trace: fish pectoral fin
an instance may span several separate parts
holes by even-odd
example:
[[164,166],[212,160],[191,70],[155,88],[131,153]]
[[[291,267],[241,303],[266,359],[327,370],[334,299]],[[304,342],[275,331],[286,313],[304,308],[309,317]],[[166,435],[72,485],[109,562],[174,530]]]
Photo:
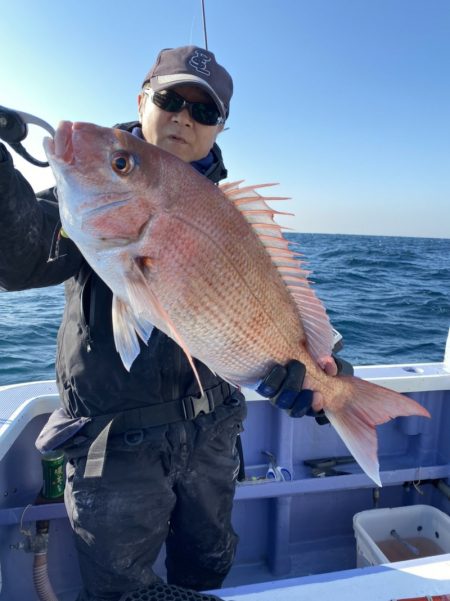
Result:
[[[178,344],[184,352],[193,371],[201,392],[203,395],[203,389],[201,381],[192,356],[189,351],[186,344],[169,315],[162,305],[145,277],[145,271],[149,266],[144,262],[142,256],[132,263],[130,268],[126,275],[127,296],[129,300],[132,326],[137,332],[145,343],[149,338],[142,338],[141,332],[145,336],[148,332],[148,325],[154,323]],[[164,324],[162,328],[159,324]]]
[[135,316],[127,304],[114,295],[112,305],[112,312],[113,330],[115,345],[118,352],[126,369],[130,371],[132,365],[140,350],[137,334],[146,344],[151,334],[153,326],[144,316],[140,318]]
[[428,411],[417,402],[396,392],[352,376],[343,376],[348,384],[346,388],[346,402],[342,404],[342,409],[335,411],[325,408],[325,413],[331,423],[338,433],[349,450],[365,473],[379,486],[381,486],[379,471],[377,434],[375,427],[398,416],[409,416],[413,415],[430,417]]

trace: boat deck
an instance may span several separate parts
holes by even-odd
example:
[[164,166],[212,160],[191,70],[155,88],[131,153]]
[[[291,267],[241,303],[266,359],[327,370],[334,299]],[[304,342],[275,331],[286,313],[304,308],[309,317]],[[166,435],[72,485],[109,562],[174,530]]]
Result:
[[[319,426],[311,419],[293,420],[251,391],[244,391],[249,402],[249,413],[242,436],[246,466],[246,480],[237,487],[232,521],[240,539],[235,563],[218,596],[235,601],[296,600],[308,601],[318,594],[336,600],[388,601],[412,596],[446,594],[450,592],[450,555],[372,568],[357,569],[353,516],[358,512],[377,507],[395,507],[419,504],[428,504],[450,514],[450,500],[434,485],[439,481],[450,483],[450,371],[447,359],[444,363],[356,367],[356,375],[411,396],[430,411],[432,418],[400,418],[377,428],[379,437],[380,472],[383,488],[378,489],[354,462],[338,466],[338,473],[317,477],[305,461],[318,458],[348,456],[348,451],[331,426]],[[42,484],[41,458],[33,443],[49,416],[60,405],[55,382],[47,381],[0,387],[0,601],[37,601],[31,578],[33,555],[23,551],[24,530],[33,530],[36,520],[50,520],[49,559],[49,576],[59,601],[75,601],[80,585],[80,577],[68,519],[63,502],[36,504]],[[265,450],[274,454],[279,465],[289,470],[292,480],[266,478],[269,466]],[[165,578],[163,551],[155,567],[157,573]]]

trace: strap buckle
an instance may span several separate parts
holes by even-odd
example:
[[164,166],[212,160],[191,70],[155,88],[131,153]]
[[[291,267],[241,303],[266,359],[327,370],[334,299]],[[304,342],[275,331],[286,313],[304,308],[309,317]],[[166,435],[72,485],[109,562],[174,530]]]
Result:
[[184,420],[192,420],[201,414],[208,414],[214,410],[214,403],[213,399],[208,396],[207,392],[203,392],[203,393],[200,397],[193,396],[189,396],[182,399],[182,407],[184,415]]

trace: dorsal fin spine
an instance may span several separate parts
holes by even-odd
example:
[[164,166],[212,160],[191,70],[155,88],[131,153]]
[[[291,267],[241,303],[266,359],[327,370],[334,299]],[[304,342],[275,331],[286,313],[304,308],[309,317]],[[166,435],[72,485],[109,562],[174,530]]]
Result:
[[276,184],[266,184],[251,186],[239,187],[241,182],[227,184],[221,185],[220,188],[226,196],[242,214],[250,225],[271,258],[274,265],[298,308],[299,315],[303,324],[309,351],[316,360],[331,353],[333,335],[331,326],[322,303],[316,296],[310,286],[310,282],[306,277],[311,273],[303,268],[304,262],[300,259],[301,253],[291,248],[299,245],[292,244],[283,237],[282,231],[291,228],[281,227],[274,220],[275,214],[287,214],[274,210],[267,204],[267,200],[288,200],[283,197],[263,197],[256,190]]

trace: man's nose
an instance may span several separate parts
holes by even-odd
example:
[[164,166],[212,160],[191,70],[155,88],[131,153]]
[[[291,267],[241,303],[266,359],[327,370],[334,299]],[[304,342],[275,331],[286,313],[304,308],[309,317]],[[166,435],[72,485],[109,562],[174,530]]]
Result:
[[172,119],[173,121],[182,124],[180,125],[192,126],[193,120],[190,114],[188,107],[184,107],[178,112],[174,113]]

